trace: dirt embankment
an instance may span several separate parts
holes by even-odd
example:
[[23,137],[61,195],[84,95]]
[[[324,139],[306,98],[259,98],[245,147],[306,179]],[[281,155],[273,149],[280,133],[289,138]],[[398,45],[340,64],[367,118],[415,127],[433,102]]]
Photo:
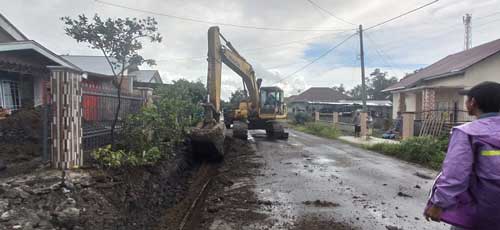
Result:
[[41,113],[34,109],[22,109],[17,111],[12,115],[4,119],[0,120],[0,159],[4,160],[7,163],[16,163],[30,160],[36,157],[40,156],[42,128]]
[[99,170],[95,169],[68,171],[64,174],[60,171],[42,168],[28,174],[0,179],[0,229],[128,229],[153,229],[165,215],[165,211],[183,199],[189,187],[189,177],[197,165],[192,159],[186,148],[178,149],[178,157],[173,161],[161,161],[153,166],[114,170]]

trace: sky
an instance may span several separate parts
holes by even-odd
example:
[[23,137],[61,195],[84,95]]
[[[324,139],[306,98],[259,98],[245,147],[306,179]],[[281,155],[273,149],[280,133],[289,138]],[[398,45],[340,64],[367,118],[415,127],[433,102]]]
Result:
[[[142,10],[142,12],[117,7],[94,0],[1,0],[0,12],[30,39],[35,40],[54,52],[60,54],[83,55],[100,55],[99,51],[90,49],[86,44],[78,43],[64,33],[64,25],[59,19],[64,16],[75,17],[81,14],[91,15],[98,14],[102,17],[130,17],[143,18],[149,16],[155,17],[159,23],[159,31],[164,38],[161,44],[145,42],[141,55],[158,61],[155,67],[142,66],[143,69],[158,69],[163,79],[167,83],[177,79],[200,80],[206,83],[207,65],[206,59],[208,27],[218,25],[222,33],[248,62],[252,64],[258,78],[263,78],[264,86],[277,85],[284,89],[286,96],[294,95],[311,87],[331,87],[343,84],[348,89],[360,84],[361,80],[359,39],[358,35],[353,36],[328,54],[309,65],[314,60],[355,33],[360,23],[367,28],[430,2],[432,0],[350,0],[313,0],[322,10],[307,0],[101,0],[102,1]],[[500,38],[500,0],[440,0],[434,4],[386,24],[364,31],[365,62],[367,76],[377,67],[391,76],[400,78],[416,69],[424,67],[446,56],[464,50],[464,27],[461,18],[467,13],[472,14],[472,36],[473,46]],[[241,78],[225,66],[223,70],[222,95],[226,100],[234,90],[243,88]],[[151,13],[175,15],[210,22],[206,23],[181,20]],[[235,27],[226,24],[272,28],[277,30],[269,30]]]

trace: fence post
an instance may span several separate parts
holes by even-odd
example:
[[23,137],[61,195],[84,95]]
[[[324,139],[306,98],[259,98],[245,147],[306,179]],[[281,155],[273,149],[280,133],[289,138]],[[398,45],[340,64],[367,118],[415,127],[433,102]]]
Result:
[[360,124],[361,130],[360,134],[361,138],[366,139],[368,138],[368,123],[367,125],[368,117],[368,113],[366,112],[361,112],[360,115]]
[[337,112],[333,112],[333,118],[332,122],[334,127],[337,127],[337,125],[339,122],[339,113]]
[[320,113],[319,112],[315,112],[315,122],[318,122],[320,119]]
[[143,105],[147,107],[153,104],[153,88],[145,87],[135,87],[134,89],[138,90],[140,94],[143,99]]
[[56,67],[48,67],[51,71],[51,86],[53,113],[51,134],[52,140],[52,150],[51,161],[52,167],[60,169],[70,169],[77,168],[83,165],[82,136],[82,112],[81,103],[82,99],[81,80],[81,73],[75,71],[66,67],[54,66]]
[[415,113],[413,112],[404,112],[402,116],[403,123],[402,132],[402,138],[403,140],[414,136],[414,131]]
[[42,159],[44,162],[45,163],[49,161],[49,153],[48,149],[49,143],[48,144],[49,138],[48,139],[49,121],[49,106],[50,105],[46,104],[42,106],[42,154]]

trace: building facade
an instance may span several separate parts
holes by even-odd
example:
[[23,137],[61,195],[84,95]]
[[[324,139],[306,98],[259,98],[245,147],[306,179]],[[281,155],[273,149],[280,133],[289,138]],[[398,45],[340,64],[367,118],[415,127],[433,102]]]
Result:
[[427,67],[413,74],[407,76],[397,83],[384,90],[389,91],[393,94],[393,117],[399,112],[415,112],[417,119],[423,119],[426,113],[433,112],[439,113],[448,120],[453,121],[466,121],[472,119],[467,115],[465,105],[466,97],[458,94],[461,90],[470,88],[482,82],[489,81],[500,82],[500,39],[473,48],[468,50],[450,55]]

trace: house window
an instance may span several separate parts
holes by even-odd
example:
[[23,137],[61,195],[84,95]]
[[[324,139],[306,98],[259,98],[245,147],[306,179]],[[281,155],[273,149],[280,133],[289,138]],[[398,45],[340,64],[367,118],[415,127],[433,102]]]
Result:
[[19,83],[16,81],[7,80],[3,80],[1,81],[0,82],[0,106],[12,110],[18,110],[21,106],[21,100],[19,87]]

